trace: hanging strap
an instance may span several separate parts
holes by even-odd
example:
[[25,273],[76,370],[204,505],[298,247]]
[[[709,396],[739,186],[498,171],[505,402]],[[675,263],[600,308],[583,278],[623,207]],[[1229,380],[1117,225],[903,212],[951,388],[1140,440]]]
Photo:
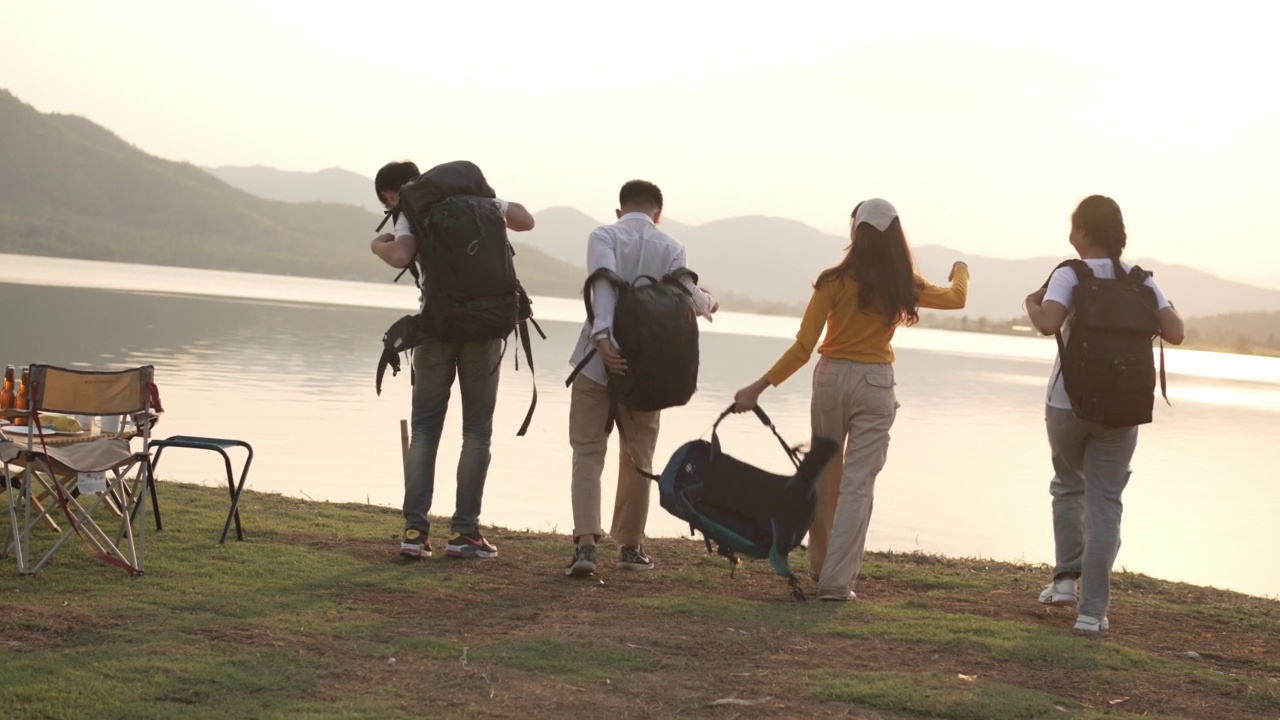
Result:
[[[522,320],[517,324],[516,331],[524,351],[532,382],[532,396],[530,405],[524,420],[518,431],[516,436],[524,436],[529,428],[536,406],[538,397],[535,375],[528,324],[532,319]],[[539,334],[545,339],[545,335],[534,321],[534,327],[538,329]],[[517,372],[519,354],[515,353]]]
[[1167,405],[1172,406],[1167,396],[1166,378],[1165,369],[1163,338],[1160,336],[1160,358],[1159,379],[1161,394]]
[[593,346],[574,367],[570,375],[565,382],[566,388],[571,387],[574,381],[586,366],[598,352]]
[[626,454],[633,466],[640,475],[651,481],[658,481],[660,476],[642,469],[632,454],[625,435],[624,425],[620,417],[625,407],[620,404],[614,384],[610,382],[608,386],[609,400],[609,409],[605,425],[606,435],[610,433],[615,426],[617,428],[619,440],[622,447],[622,452]]

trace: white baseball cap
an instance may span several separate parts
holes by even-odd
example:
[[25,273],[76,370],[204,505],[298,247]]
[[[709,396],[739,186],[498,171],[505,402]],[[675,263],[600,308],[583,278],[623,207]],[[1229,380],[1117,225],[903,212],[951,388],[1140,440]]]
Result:
[[854,220],[855,229],[859,224],[866,223],[871,225],[881,232],[885,231],[898,214],[894,206],[887,201],[879,198],[864,200],[858,207]]

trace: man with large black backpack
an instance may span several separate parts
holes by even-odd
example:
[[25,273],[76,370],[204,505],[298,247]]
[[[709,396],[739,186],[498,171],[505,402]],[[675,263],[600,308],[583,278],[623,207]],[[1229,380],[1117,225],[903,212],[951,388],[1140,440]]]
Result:
[[483,538],[479,525],[482,496],[490,460],[490,441],[499,380],[499,366],[506,336],[528,318],[528,299],[516,279],[506,230],[527,231],[534,227],[534,217],[521,205],[498,199],[476,166],[467,162],[446,163],[421,174],[412,162],[395,162],[382,167],[375,179],[375,191],[395,222],[394,231],[375,237],[371,251],[390,266],[413,272],[421,290],[422,313],[404,318],[388,331],[397,341],[384,355],[377,382],[387,362],[397,369],[399,351],[413,350],[412,436],[405,469],[404,528],[400,548],[402,557],[431,557],[428,516],[434,492],[435,462],[455,374],[461,392],[463,443],[457,471],[457,499],[446,554],[458,557],[496,557],[497,549]]
[[601,521],[601,484],[609,433],[616,423],[622,444],[611,534],[621,546],[618,568],[644,570],[654,567],[642,546],[649,507],[652,461],[658,434],[660,409],[686,404],[696,388],[698,357],[697,315],[709,318],[719,307],[714,298],[697,286],[697,276],[686,268],[685,247],[659,229],[664,196],[655,184],[635,179],[621,186],[617,224],[596,228],[590,235],[587,254],[588,278],[583,293],[588,317],[570,361],[576,368],[571,376],[570,441],[573,452],[572,481],[575,550],[565,575],[586,576],[596,571],[596,544],[604,533]]

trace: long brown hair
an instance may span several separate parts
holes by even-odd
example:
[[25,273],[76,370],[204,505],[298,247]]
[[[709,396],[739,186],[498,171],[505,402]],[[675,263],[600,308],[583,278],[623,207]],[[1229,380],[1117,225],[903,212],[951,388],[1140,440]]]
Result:
[[842,277],[852,278],[858,282],[858,309],[863,312],[884,314],[886,325],[905,324],[909,326],[919,321],[918,306],[919,296],[916,284],[913,260],[898,218],[894,219],[883,232],[866,222],[856,225],[852,242],[843,261],[838,265],[822,271],[814,284],[816,289]]

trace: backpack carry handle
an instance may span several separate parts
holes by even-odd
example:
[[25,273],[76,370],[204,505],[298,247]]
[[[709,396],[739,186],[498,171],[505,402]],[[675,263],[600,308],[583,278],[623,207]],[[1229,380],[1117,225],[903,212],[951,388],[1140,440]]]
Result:
[[[755,415],[774,435],[794,465],[798,468],[801,461],[798,451],[787,443],[782,437],[769,417],[758,404],[752,410]],[[734,413],[735,405],[730,405],[718,418],[712,426],[713,445],[718,448],[719,442],[716,436],[718,426],[725,418]]]

